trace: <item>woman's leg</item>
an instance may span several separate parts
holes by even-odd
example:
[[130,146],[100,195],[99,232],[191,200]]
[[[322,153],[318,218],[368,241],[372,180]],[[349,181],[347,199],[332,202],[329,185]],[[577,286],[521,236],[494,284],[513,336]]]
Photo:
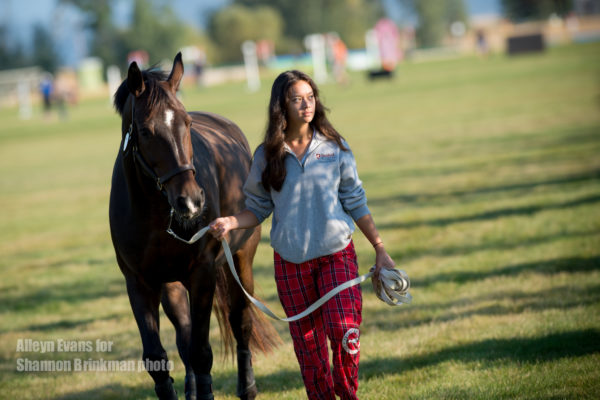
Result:
[[[307,394],[309,399],[335,400],[334,388],[329,365],[326,334],[320,309],[297,321],[289,323],[289,327],[296,355],[299,363]],[[275,277],[280,300],[287,316],[293,316],[303,311],[320,297],[316,285],[314,271],[318,263],[311,261],[301,264],[288,263],[275,252]]]
[[[361,314],[362,310],[362,299],[360,286],[356,285],[339,293],[324,305],[322,311],[326,331],[331,343],[333,355],[333,377],[335,392],[342,400],[351,399],[357,399],[356,394],[358,386],[359,348],[359,327],[362,320]],[[352,241],[346,249],[327,257],[321,258],[320,271],[318,281],[319,292],[323,294],[345,282],[358,277],[358,264]]]

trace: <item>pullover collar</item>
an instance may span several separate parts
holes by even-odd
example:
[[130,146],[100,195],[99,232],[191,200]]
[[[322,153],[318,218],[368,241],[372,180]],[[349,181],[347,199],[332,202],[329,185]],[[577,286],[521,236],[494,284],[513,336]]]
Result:
[[[313,133],[311,141],[307,150],[302,160],[298,160],[302,166],[303,165],[308,156],[322,143],[328,139],[325,136],[314,128],[313,129]],[[286,152],[290,154],[297,159],[295,154],[288,145],[284,141],[284,148]]]

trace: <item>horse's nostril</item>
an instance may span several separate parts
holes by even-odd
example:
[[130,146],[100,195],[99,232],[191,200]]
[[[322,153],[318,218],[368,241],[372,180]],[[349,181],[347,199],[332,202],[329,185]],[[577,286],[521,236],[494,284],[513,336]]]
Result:
[[201,187],[199,190],[199,195],[197,200],[196,201],[197,204],[199,208],[203,208],[203,206],[205,202],[205,193],[203,189]]

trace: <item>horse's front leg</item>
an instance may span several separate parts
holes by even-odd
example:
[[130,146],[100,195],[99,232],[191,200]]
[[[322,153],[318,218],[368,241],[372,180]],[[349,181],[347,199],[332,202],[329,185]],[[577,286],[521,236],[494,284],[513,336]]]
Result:
[[213,362],[213,355],[209,340],[210,320],[216,281],[214,263],[204,263],[197,266],[192,273],[190,281],[190,296],[192,323],[192,340],[190,352],[190,362],[195,375],[197,400],[213,400],[211,371]]
[[189,354],[192,340],[192,336],[191,327],[192,323],[187,289],[179,282],[171,282],[163,285],[163,290],[161,302],[166,315],[174,325],[176,332],[176,341],[180,356],[185,366],[186,371],[185,382],[185,394],[186,400],[196,400],[196,388],[194,372],[191,366]]
[[126,282],[127,290],[130,302],[138,327],[141,336],[143,347],[143,352],[142,359],[150,375],[155,383],[155,392],[159,399],[170,400],[177,400],[177,394],[173,386],[173,381],[169,374],[168,365],[168,360],[166,352],[162,346],[159,335],[159,314],[158,310],[160,299],[160,285],[153,287],[144,282],[140,282],[136,277],[126,277]]

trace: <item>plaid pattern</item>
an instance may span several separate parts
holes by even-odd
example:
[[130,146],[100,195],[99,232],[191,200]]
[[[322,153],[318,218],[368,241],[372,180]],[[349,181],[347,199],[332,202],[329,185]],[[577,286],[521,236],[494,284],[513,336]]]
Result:
[[[335,400],[336,393],[342,400],[357,399],[359,353],[358,330],[361,321],[362,301],[360,285],[357,285],[338,294],[313,313],[297,321],[289,323],[290,332],[306,389],[309,399]],[[282,259],[278,252],[274,253],[275,278],[280,300],[287,316],[297,315],[329,291],[339,285],[358,276],[358,264],[352,240],[343,251],[298,264],[290,263]],[[327,343],[329,337],[333,354],[333,375],[330,370]],[[346,345],[341,344],[346,334]]]

